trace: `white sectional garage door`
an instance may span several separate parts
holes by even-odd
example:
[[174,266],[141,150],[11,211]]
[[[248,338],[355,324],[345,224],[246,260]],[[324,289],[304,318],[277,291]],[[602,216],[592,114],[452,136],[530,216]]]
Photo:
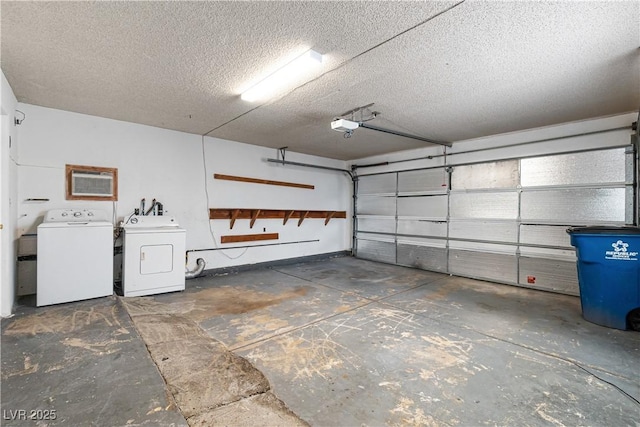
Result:
[[604,224],[621,225],[634,223],[634,152],[628,147],[454,166],[359,176],[356,203],[356,254],[361,258],[574,295],[578,294],[575,254],[566,231],[567,227]]

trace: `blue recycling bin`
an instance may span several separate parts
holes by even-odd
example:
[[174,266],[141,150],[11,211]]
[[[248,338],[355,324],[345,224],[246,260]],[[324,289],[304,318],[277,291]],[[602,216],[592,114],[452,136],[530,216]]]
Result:
[[639,312],[640,304],[640,227],[575,227],[567,230],[570,235],[571,243],[576,248],[578,277],[583,318],[588,321],[604,326],[623,330],[632,328],[636,320],[630,318]]

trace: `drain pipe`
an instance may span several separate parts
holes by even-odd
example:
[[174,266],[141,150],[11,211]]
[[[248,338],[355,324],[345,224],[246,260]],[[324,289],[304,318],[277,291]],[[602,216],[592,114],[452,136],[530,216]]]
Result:
[[198,258],[196,262],[197,266],[195,270],[191,271],[189,271],[186,267],[185,270],[185,277],[186,279],[190,279],[198,277],[203,271],[206,265],[206,263],[203,258]]

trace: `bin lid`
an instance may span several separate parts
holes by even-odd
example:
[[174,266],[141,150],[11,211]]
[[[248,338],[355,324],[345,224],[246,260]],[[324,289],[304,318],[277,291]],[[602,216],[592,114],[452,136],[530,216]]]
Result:
[[606,234],[621,235],[636,234],[640,234],[640,227],[630,226],[590,226],[586,227],[571,227],[565,231],[569,234]]

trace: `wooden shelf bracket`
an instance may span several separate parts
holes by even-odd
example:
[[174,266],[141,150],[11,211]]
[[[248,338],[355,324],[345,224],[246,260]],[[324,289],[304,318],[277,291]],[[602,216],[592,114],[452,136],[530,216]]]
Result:
[[305,218],[309,215],[309,211],[300,211],[300,215],[298,223],[298,227],[300,227]]
[[240,213],[240,211],[239,209],[235,209],[231,212],[230,223],[230,229],[233,229],[234,224]]
[[328,225],[329,221],[335,216],[336,212],[334,211],[327,211],[327,215],[324,224],[325,226]]
[[262,210],[258,209],[253,211],[252,211],[250,224],[250,228],[254,228],[253,227],[257,218],[261,211]]
[[286,211],[284,215],[283,225],[286,225],[287,222],[290,218],[295,212],[296,211],[292,210],[290,211]]

